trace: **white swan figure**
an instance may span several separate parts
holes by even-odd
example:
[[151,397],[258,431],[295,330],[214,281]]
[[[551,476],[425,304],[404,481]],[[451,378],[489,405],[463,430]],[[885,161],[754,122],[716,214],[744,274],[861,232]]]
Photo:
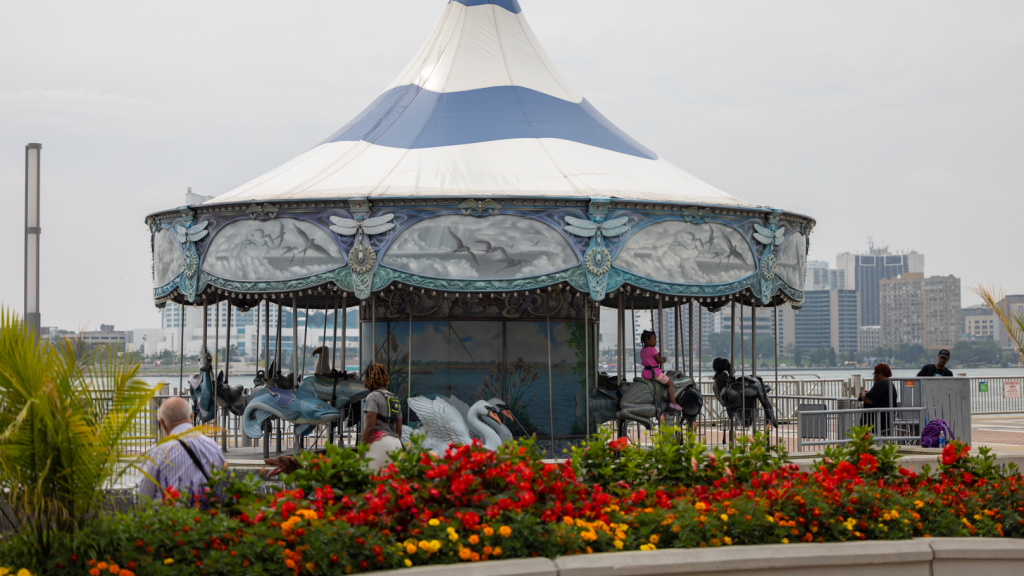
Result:
[[438,454],[443,454],[451,443],[459,445],[472,443],[472,431],[482,440],[484,448],[493,451],[501,445],[499,434],[483,423],[483,418],[487,417],[497,420],[494,408],[488,405],[486,401],[479,401],[467,410],[467,415],[464,419],[459,411],[443,398],[430,399],[423,397],[414,397],[409,400],[409,405],[417,414],[422,425],[406,434],[407,427],[403,427],[403,442],[409,439],[412,435],[423,436],[422,446]]
[[[496,432],[501,440],[502,445],[512,440],[513,435],[509,428],[499,419],[485,419],[481,421]],[[499,414],[514,420],[509,407],[502,399],[496,397],[487,401],[488,405],[496,409]],[[463,418],[468,418],[469,405],[453,395],[447,398],[448,402],[459,411]]]

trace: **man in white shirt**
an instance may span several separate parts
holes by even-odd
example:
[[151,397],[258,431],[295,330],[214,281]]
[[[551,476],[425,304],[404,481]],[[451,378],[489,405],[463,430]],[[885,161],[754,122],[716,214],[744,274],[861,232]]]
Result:
[[[214,440],[204,435],[196,434],[156,446],[147,453],[149,460],[141,467],[146,474],[140,475],[136,490],[139,495],[154,499],[160,498],[166,489],[172,487],[184,496],[200,491],[205,484],[211,471],[225,466],[225,460],[220,448]],[[192,428],[192,413],[190,405],[184,398],[174,397],[163,402],[158,411],[158,422],[166,435],[182,434]]]

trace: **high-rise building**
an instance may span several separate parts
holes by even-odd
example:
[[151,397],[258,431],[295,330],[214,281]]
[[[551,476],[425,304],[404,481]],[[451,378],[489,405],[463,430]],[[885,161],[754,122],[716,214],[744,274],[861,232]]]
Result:
[[821,261],[808,261],[806,285],[808,290],[821,290],[846,289],[846,271],[841,269],[830,269],[827,262]]
[[881,327],[881,343],[882,347],[897,347],[902,344],[919,344],[929,349],[951,348],[960,340],[962,325],[960,280],[952,275],[926,278],[923,273],[909,273],[893,278],[880,280]]
[[858,350],[858,293],[854,290],[812,290],[805,292],[805,298],[802,308],[796,312],[794,320],[794,345],[806,351],[827,348],[833,348],[838,354]]
[[995,313],[985,305],[983,304],[962,309],[963,325],[963,330],[962,337],[965,339],[976,340],[998,340],[1001,323]]
[[887,247],[875,248],[872,243],[867,254],[842,253],[837,256],[837,269],[843,272],[845,285],[838,287],[856,290],[860,297],[860,310],[859,325],[864,326],[881,325],[881,314],[879,290],[879,282],[884,279],[893,278],[901,274],[916,273],[924,274],[924,255],[913,251],[903,254],[890,254]]
[[[1007,295],[996,304],[1006,313],[1011,316],[1015,316],[1019,314],[1024,314],[1024,295]],[[1015,345],[1006,332],[1006,330],[1001,325],[998,332],[998,339],[1001,347],[1005,355],[1020,354]]]
[[858,328],[858,351],[862,353],[867,353],[881,346],[881,326],[862,326]]

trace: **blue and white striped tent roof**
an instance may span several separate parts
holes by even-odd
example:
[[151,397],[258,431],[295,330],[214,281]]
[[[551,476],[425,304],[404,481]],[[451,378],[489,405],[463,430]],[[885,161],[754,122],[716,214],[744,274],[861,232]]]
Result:
[[484,196],[609,197],[651,201],[751,206],[679,169],[617,128],[575,89],[553,63],[530,28],[517,0],[451,0],[436,28],[402,73],[360,114],[321,143],[282,166],[208,202],[213,203],[351,197]]

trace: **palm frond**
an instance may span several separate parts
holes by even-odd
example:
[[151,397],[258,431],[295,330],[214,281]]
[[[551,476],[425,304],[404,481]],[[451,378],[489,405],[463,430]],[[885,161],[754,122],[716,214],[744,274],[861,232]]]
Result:
[[1005,300],[1005,295],[1001,287],[998,291],[992,286],[986,287],[980,284],[970,290],[981,297],[984,302],[1000,320],[1010,340],[1015,345],[1020,358],[1020,363],[1024,365],[1024,310],[1020,310],[1015,313],[1008,308],[999,304]]

